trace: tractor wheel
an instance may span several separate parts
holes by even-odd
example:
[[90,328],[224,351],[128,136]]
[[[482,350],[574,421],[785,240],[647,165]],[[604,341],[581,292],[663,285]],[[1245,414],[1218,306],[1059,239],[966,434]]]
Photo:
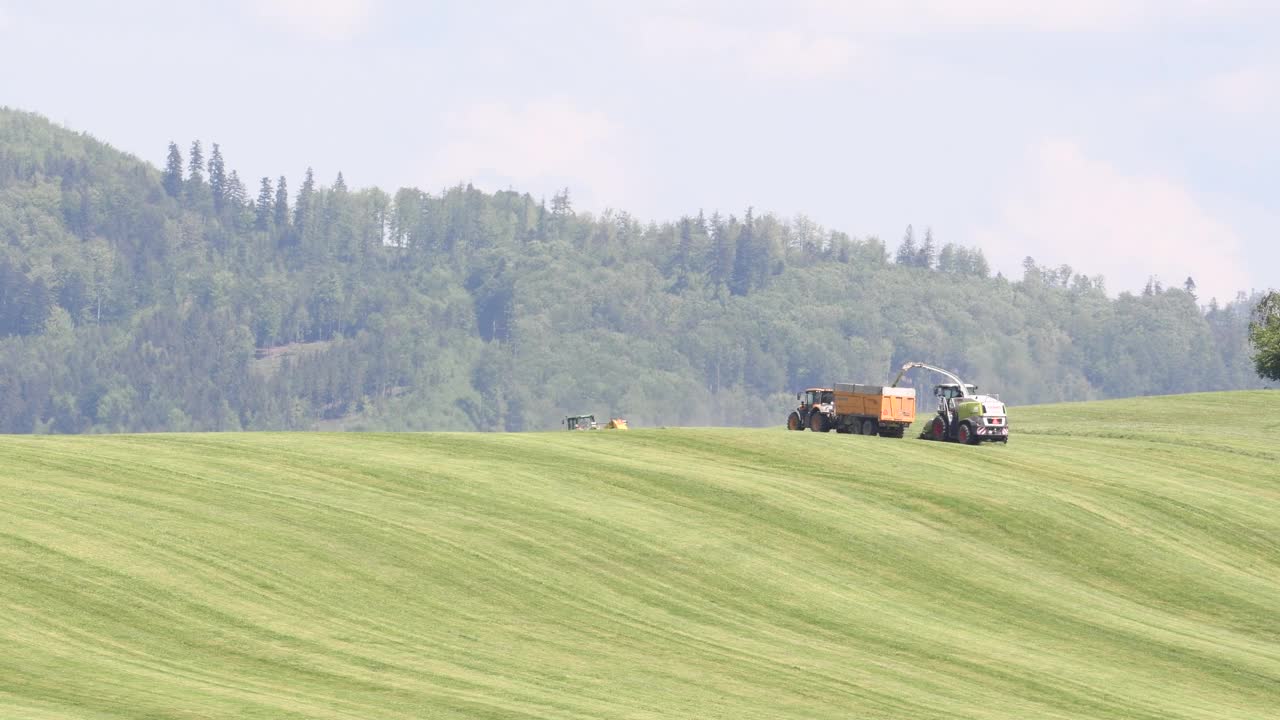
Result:
[[874,420],[867,419],[862,422],[861,427],[861,433],[866,436],[873,436],[877,434],[876,423]]
[[797,412],[792,412],[788,418],[787,423],[787,428],[792,431],[803,431],[803,426]]
[[821,412],[814,412],[810,418],[810,429],[814,432],[826,432],[830,429],[828,426],[826,417]]
[[957,429],[957,441],[962,444],[978,444],[978,439],[973,433],[972,427],[970,423],[966,421],[961,423]]
[[929,438],[936,441],[944,441],[946,438],[946,431],[945,424],[941,417],[935,417],[931,424]]

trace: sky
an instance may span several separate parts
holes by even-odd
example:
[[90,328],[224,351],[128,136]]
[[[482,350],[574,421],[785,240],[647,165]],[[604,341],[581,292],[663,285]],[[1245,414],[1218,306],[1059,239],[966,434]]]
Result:
[[1109,292],[1139,291],[1153,275],[1168,286],[1193,276],[1203,300],[1280,286],[1280,3],[1237,0],[1084,0],[1032,3],[1010,0],[835,0],[669,2],[405,2],[390,0],[227,0],[220,2],[0,2],[0,104],[33,111],[160,165],[169,141],[216,143],[252,189],[258,177],[286,175],[295,189],[307,166],[327,183],[341,170],[350,186],[443,188],[467,181],[490,191],[511,188],[546,197],[567,186],[578,211],[625,210],[644,220],[670,220],[698,212],[799,214],[857,237],[876,235],[894,249],[908,224],[945,242],[981,247],[996,268],[1020,278],[1022,258],[1107,278]]

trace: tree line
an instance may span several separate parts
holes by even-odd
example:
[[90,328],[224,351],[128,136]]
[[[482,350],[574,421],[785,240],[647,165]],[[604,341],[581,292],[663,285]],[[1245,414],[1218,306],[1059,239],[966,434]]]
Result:
[[[1261,386],[1249,343],[1253,297],[1201,304],[1191,284],[1108,297],[1102,278],[1024,260],[1022,278],[993,275],[984,253],[908,229],[893,251],[878,237],[855,237],[800,217],[696,212],[669,222],[642,222],[624,211],[578,212],[566,188],[547,201],[514,191],[487,193],[465,184],[435,192],[350,187],[340,172],[324,185],[309,168],[294,192],[283,176],[260,178],[253,194],[216,145],[171,143],[162,169],[33,115],[3,109],[0,125],[0,432],[42,432],[346,428],[363,429],[544,429],[577,411],[626,416],[638,424],[777,424],[798,387],[839,381],[878,382],[907,359],[944,363],[1015,404]],[[944,292],[962,276],[967,293]]]

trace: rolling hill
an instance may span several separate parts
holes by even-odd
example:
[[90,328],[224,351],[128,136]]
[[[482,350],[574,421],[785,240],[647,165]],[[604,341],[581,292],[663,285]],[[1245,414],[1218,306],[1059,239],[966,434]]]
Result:
[[645,429],[622,433],[429,434],[186,434],[79,437],[0,437],[0,716],[7,718],[1151,718],[1280,718],[1280,394],[1261,390],[1012,409],[1015,435],[1008,446],[971,448],[918,441],[736,429]]

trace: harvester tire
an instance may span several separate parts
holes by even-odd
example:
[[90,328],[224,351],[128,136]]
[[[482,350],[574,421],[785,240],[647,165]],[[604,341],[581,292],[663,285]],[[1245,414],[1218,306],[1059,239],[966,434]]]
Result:
[[957,441],[962,444],[977,444],[978,440],[969,422],[966,421],[961,423],[957,429]]
[[787,423],[787,428],[792,431],[801,431],[804,429],[799,416],[797,412],[792,412],[788,418]]
[[814,432],[827,432],[829,429],[826,418],[821,412],[814,412],[810,418],[810,429]]
[[929,439],[937,441],[942,441],[946,439],[946,429],[945,424],[941,417],[935,417],[930,426]]

